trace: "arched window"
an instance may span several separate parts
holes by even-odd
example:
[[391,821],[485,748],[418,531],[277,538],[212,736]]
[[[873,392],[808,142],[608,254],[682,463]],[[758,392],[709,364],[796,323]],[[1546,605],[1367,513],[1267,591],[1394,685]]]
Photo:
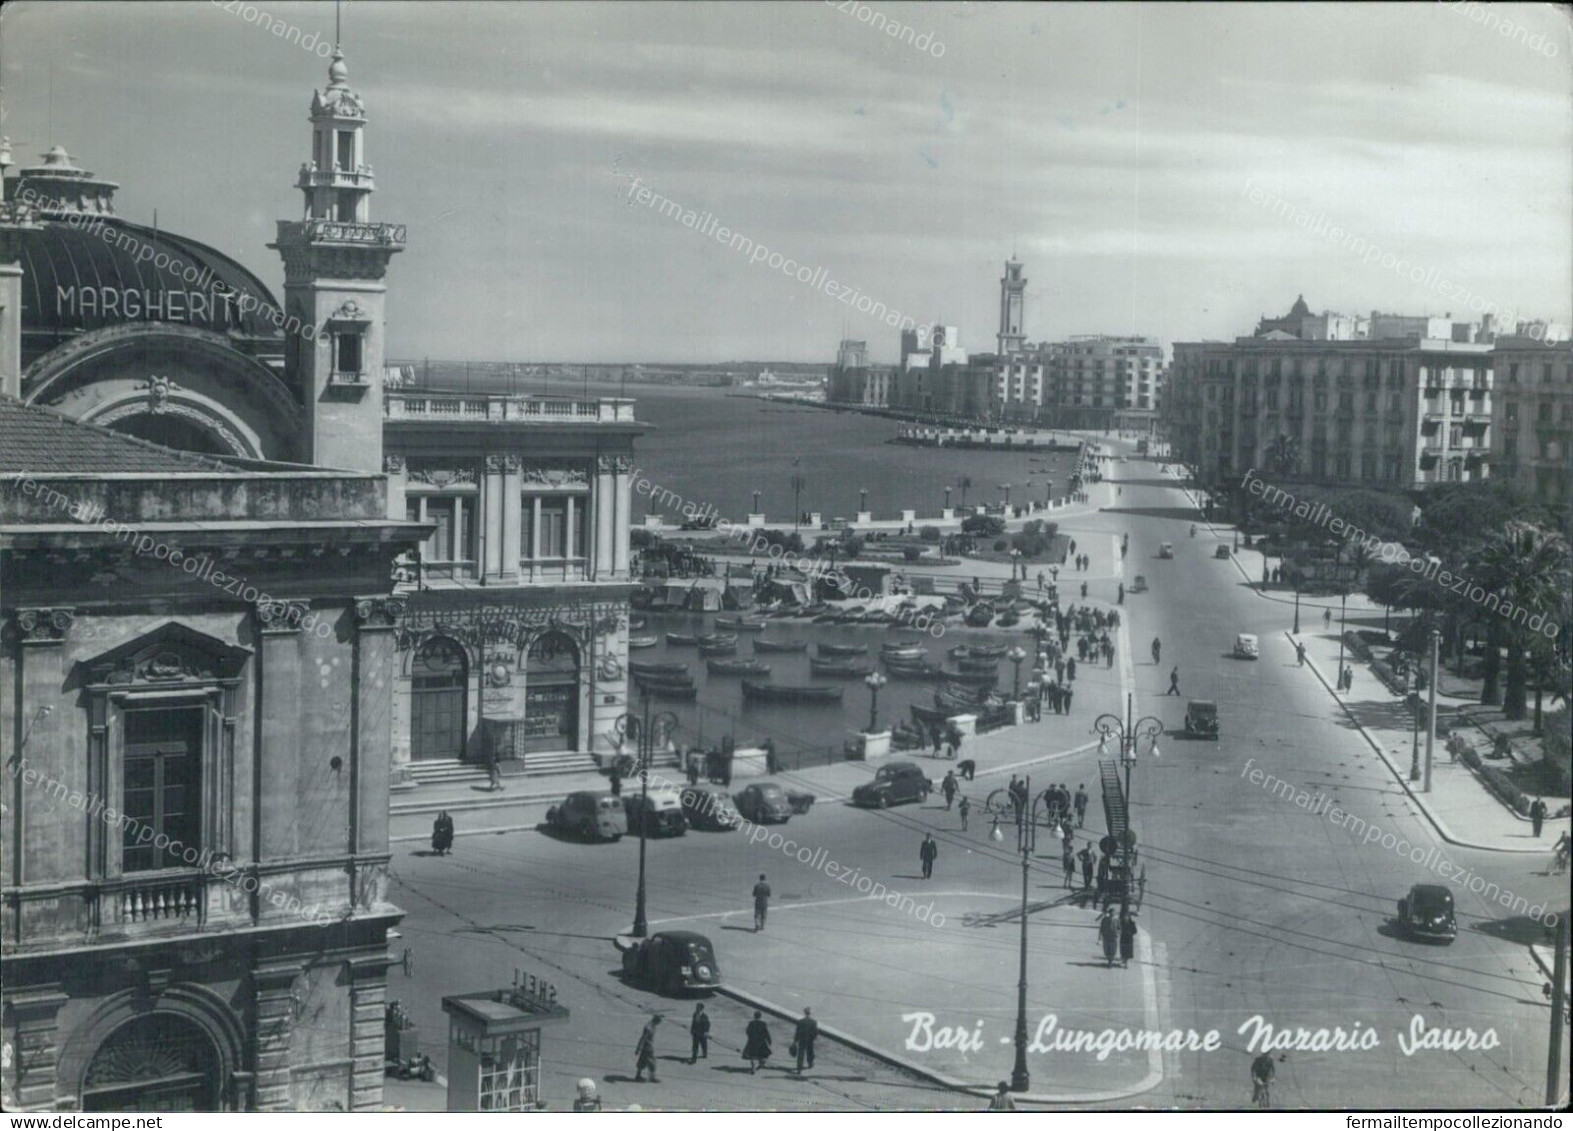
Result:
[[432,637],[421,646],[412,664],[411,695],[411,758],[417,761],[461,758],[465,747],[466,722],[467,660],[462,647],[446,637]]
[[154,1012],[130,1021],[113,1031],[94,1054],[83,1081],[82,1110],[92,1112],[130,1111],[145,1112],[195,1112],[216,1110],[220,1058],[210,1036],[194,1022],[175,1013]]
[[516,728],[516,756],[538,751],[565,751],[577,749],[580,675],[579,647],[571,638],[562,632],[549,632],[535,639],[529,646],[526,656],[526,716],[522,728]]

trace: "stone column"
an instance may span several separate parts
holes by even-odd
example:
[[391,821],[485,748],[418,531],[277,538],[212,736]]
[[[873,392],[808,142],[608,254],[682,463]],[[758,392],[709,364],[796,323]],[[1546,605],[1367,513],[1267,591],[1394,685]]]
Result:
[[[29,786],[23,775],[29,768],[79,794],[88,790],[86,749],[72,751],[65,747],[77,730],[78,708],[63,695],[65,642],[74,620],[73,608],[19,608],[14,619],[20,645],[21,693],[16,705],[26,745],[14,770],[15,827],[21,848],[12,872],[17,885],[62,880],[88,874],[82,813],[71,808],[55,786]],[[64,716],[69,712],[74,716],[70,730]]]
[[58,1029],[58,1013],[71,999],[55,985],[41,985],[6,996],[5,1000],[6,1028],[15,1031],[14,1065],[6,1074],[16,1083],[15,1101],[23,1111],[49,1110],[55,1107],[57,1098],[57,1072],[60,1054],[61,1036]]
[[402,454],[392,453],[384,455],[384,471],[388,478],[386,491],[387,517],[393,520],[404,521],[407,513],[407,502],[406,493],[407,479],[405,458]]
[[[257,605],[255,613],[259,639],[256,681],[258,716],[255,745],[249,760],[253,768],[255,826],[251,840],[258,861],[288,858],[296,852],[299,819],[297,781],[299,760],[303,697],[299,632],[307,609],[301,603],[277,602]],[[244,860],[246,847],[239,852]]]
[[292,1109],[290,1054],[296,1007],[295,983],[302,970],[301,965],[289,963],[259,967],[252,972],[254,1002],[253,1017],[255,1058],[252,1108],[258,1111],[282,1111]]
[[487,579],[496,579],[503,573],[505,560],[503,486],[504,479],[502,455],[488,454],[485,458],[485,473],[480,498],[485,543],[482,576]]
[[602,456],[597,458],[592,486],[594,501],[594,537],[590,552],[594,576],[603,579],[610,575],[614,567],[613,553],[614,543],[613,533],[616,519],[614,465],[612,457]]
[[389,794],[392,689],[399,672],[395,633],[406,609],[404,599],[391,596],[360,597],[356,602],[356,729],[352,746],[354,762],[351,768],[351,853],[386,853],[388,846]]
[[541,575],[540,557],[541,553],[541,535],[542,501],[541,496],[537,495],[531,498],[530,504],[532,509],[530,547],[530,554],[531,564],[529,573],[532,579],[538,579]]
[[617,456],[614,463],[615,479],[615,528],[613,534],[613,571],[616,576],[626,578],[630,568],[631,518],[631,462],[626,456]]
[[502,579],[509,582],[518,581],[521,555],[522,485],[521,464],[518,455],[505,454],[503,458],[502,509]]
[[384,954],[353,959],[349,962],[351,1018],[350,1051],[352,1064],[350,1111],[377,1111],[382,1104],[385,1069],[385,1037],[386,973],[390,959]]

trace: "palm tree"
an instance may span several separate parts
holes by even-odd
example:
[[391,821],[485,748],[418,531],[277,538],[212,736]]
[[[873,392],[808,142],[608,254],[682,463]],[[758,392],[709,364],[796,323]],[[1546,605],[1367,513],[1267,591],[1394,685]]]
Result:
[[1298,439],[1281,432],[1269,446],[1268,453],[1282,478],[1287,478],[1291,476],[1299,461],[1300,447]]
[[1573,579],[1568,563],[1568,542],[1559,534],[1530,523],[1511,520],[1501,532],[1489,539],[1472,565],[1477,582],[1495,602],[1484,607],[1488,632],[1487,673],[1497,666],[1492,662],[1500,647],[1506,646],[1505,681],[1502,700],[1504,718],[1514,720],[1525,717],[1533,632],[1526,621],[1537,617],[1543,622],[1559,613]]
[[974,485],[971,478],[967,476],[962,476],[957,480],[957,485],[961,493],[961,510],[966,511],[966,499],[968,490]]

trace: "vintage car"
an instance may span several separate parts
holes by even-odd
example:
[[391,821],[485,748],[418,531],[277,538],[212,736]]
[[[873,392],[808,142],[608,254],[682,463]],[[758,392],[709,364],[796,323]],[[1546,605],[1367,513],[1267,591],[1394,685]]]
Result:
[[1253,634],[1242,634],[1237,634],[1233,648],[1233,656],[1236,658],[1254,660],[1258,659],[1260,655],[1258,637]]
[[638,832],[643,825],[645,836],[682,836],[687,830],[688,826],[678,793],[671,789],[650,790],[646,796],[636,792],[623,796],[629,832]]
[[1185,733],[1189,737],[1217,740],[1219,736],[1219,726],[1216,703],[1209,701],[1190,701],[1187,705],[1184,725]]
[[857,786],[852,793],[852,803],[857,806],[885,808],[895,804],[926,800],[934,785],[917,764],[904,761],[887,763],[879,769],[872,781]]
[[1172,543],[1165,542],[1160,545],[1158,557],[1161,559],[1174,559],[1174,548]]
[[713,991],[720,983],[720,973],[711,941],[704,935],[688,931],[662,931],[643,939],[633,939],[622,952],[622,970],[626,982],[664,992]]
[[1416,937],[1439,940],[1449,944],[1457,935],[1453,896],[1445,886],[1432,884],[1415,884],[1406,897],[1398,901],[1398,923],[1405,933]]
[[1226,544],[1220,544],[1215,548],[1214,555],[1216,559],[1223,560],[1228,560],[1231,556],[1231,547]]
[[741,822],[741,818],[725,789],[696,786],[683,788],[680,797],[680,803],[689,827],[698,830],[710,830],[727,831],[737,828]]
[[621,800],[611,792],[595,791],[580,791],[569,794],[564,801],[548,809],[545,822],[549,828],[562,832],[577,834],[589,839],[616,841],[627,832],[627,819]]
[[750,784],[734,797],[736,808],[741,816],[756,823],[786,823],[793,814],[793,808],[789,798],[781,786],[771,782]]

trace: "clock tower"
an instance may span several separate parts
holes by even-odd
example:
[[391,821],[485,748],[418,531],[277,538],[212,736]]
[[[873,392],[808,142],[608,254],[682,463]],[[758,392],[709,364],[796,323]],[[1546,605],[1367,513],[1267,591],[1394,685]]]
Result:
[[998,353],[1003,357],[1021,350],[1025,339],[1023,328],[1024,320],[1024,292],[1027,281],[1023,274],[1023,265],[1013,256],[1005,265],[1001,283],[1000,314],[998,338]]
[[297,185],[304,197],[304,219],[278,222],[275,248],[284,260],[285,283],[286,374],[298,389],[306,407],[308,459],[317,466],[383,473],[382,449],[385,273],[392,256],[404,249],[405,226],[371,221],[370,198],[375,186],[364,148],[365,109],[361,98],[349,88],[343,52],[335,45],[327,89],[314,93],[310,114],[312,126],[311,159],[301,166]]

